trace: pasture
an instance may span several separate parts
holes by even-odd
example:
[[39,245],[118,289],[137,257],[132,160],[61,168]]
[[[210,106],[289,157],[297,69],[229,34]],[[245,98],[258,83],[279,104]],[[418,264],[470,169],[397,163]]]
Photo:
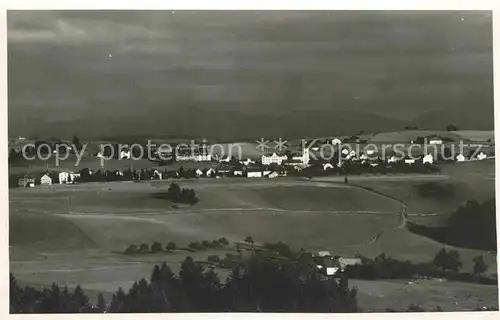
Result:
[[[181,187],[193,188],[201,201],[193,206],[182,206],[175,210],[169,200],[154,195],[166,192],[169,182],[133,183],[95,183],[10,190],[10,270],[23,282],[48,286],[52,281],[71,286],[80,283],[84,289],[111,292],[121,286],[128,287],[133,280],[148,276],[154,264],[165,260],[178,265],[188,254],[205,261],[210,251],[190,253],[185,251],[167,254],[128,256],[118,253],[131,244],[161,242],[164,246],[169,241],[175,241],[179,247],[185,247],[192,241],[213,240],[223,236],[232,241],[241,241],[250,234],[257,243],[283,241],[298,249],[338,251],[345,248],[363,245],[379,233],[398,226],[400,205],[381,196],[342,185],[286,179],[265,180],[234,179],[180,181]],[[219,270],[223,277],[225,271]]]
[[[179,247],[185,247],[192,241],[213,240],[224,236],[230,241],[241,241],[247,236],[252,236],[257,243],[283,241],[297,249],[322,250],[349,257],[358,253],[370,258],[385,253],[395,258],[416,261],[429,261],[444,245],[412,233],[402,226],[400,216],[402,205],[393,198],[407,203],[408,219],[436,220],[469,198],[489,197],[494,191],[494,162],[490,160],[446,165],[440,175],[366,175],[349,177],[349,184],[343,184],[343,177],[329,177],[312,179],[256,179],[236,178],[179,180],[181,188],[193,188],[201,202],[194,205],[180,205],[176,208],[162,196],[168,189],[170,181],[96,183],[16,189],[10,191],[10,269],[22,283],[37,285],[49,285],[53,282],[73,287],[79,284],[94,297],[100,291],[108,298],[118,287],[129,288],[134,280],[149,276],[154,264],[166,261],[176,270],[187,254],[203,262],[209,254],[234,252],[232,245],[221,251],[188,252],[181,250],[175,252],[129,256],[118,253],[131,244],[176,242]],[[408,293],[403,283],[386,285],[392,288],[386,293],[373,293],[369,282],[359,282],[361,306],[364,300],[369,309],[384,295],[396,298],[398,292],[405,290],[405,296],[394,302],[395,306],[415,302],[429,306],[432,301],[420,302],[424,297],[421,289]],[[415,186],[425,182],[446,183],[455,185],[455,193],[445,200],[422,198],[416,191]],[[471,270],[473,257],[482,253],[489,268],[488,273],[496,273],[496,256],[475,250],[458,249],[464,264],[463,271]],[[464,287],[459,283],[435,290],[449,293]],[[223,280],[227,275],[227,270],[217,270]],[[487,301],[491,295],[484,291],[481,301]],[[479,292],[479,288],[472,288],[470,292]],[[432,216],[421,215],[430,213],[437,214]]]

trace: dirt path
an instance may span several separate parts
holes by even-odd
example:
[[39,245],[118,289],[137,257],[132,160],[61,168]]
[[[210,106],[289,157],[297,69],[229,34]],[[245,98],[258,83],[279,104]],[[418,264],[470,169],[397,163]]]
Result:
[[[401,210],[399,213],[400,219],[400,223],[395,227],[389,230],[379,232],[371,239],[367,242],[360,244],[354,245],[350,245],[347,247],[360,247],[370,245],[374,243],[386,232],[404,228],[406,227],[408,215],[407,210],[407,204],[403,201],[390,195],[384,193],[379,191],[373,190],[372,188],[366,187],[360,185],[352,184],[347,184],[346,186],[359,189],[368,192],[382,196],[401,205]],[[330,184],[341,184],[342,182],[331,181]]]

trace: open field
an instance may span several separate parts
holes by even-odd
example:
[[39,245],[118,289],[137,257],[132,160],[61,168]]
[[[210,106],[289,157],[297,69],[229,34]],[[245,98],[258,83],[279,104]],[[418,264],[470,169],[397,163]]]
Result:
[[467,142],[486,142],[491,139],[494,140],[494,131],[487,131],[465,130],[451,131],[429,130],[403,130],[405,131],[385,132],[379,133],[366,137],[369,143],[389,142],[396,143],[408,143],[412,140],[415,140],[419,136],[439,136],[443,138],[449,138],[456,142],[462,141]]
[[[258,242],[284,241],[297,248],[302,247],[310,250],[325,249],[336,253],[341,247],[357,246],[367,242],[377,234],[398,225],[401,207],[397,203],[362,190],[354,189],[349,186],[291,180],[274,180],[224,179],[214,180],[182,181],[180,186],[194,188],[201,201],[197,205],[172,209],[170,201],[153,196],[166,190],[169,182],[141,183],[100,183],[10,190],[11,270],[22,282],[47,285],[54,281],[72,286],[78,283],[91,290],[111,292],[121,286],[128,287],[132,281],[142,277],[148,277],[154,263],[166,260],[178,265],[188,253],[204,260],[210,252],[190,253],[184,251],[174,254],[127,256],[112,252],[124,250],[129,244],[175,241],[181,247],[192,241],[211,240],[224,236],[231,241],[240,241],[250,234]],[[222,277],[225,271],[219,270]]]
[[[344,185],[342,177],[329,177],[312,179],[215,179],[183,180],[179,182],[181,187],[193,188],[201,201],[193,206],[182,205],[176,210],[168,200],[161,197],[169,185],[169,181],[109,183],[95,183],[10,190],[10,269],[22,283],[37,285],[48,285],[53,282],[72,287],[79,283],[92,296],[102,291],[107,298],[120,287],[128,288],[137,279],[149,276],[154,264],[166,261],[176,270],[187,254],[202,261],[215,251],[165,253],[134,256],[127,256],[117,253],[132,244],[175,241],[181,248],[193,241],[212,240],[223,236],[232,241],[240,241],[250,234],[258,242],[283,241],[296,248],[302,247],[308,250],[325,250],[348,257],[359,253],[371,258],[383,252],[396,258],[428,262],[443,245],[401,228],[401,201],[407,203],[408,219],[418,218],[418,214],[431,212],[443,214],[470,197],[488,196],[494,191],[493,160],[448,165],[440,175],[365,175],[349,177],[349,185]],[[474,308],[479,300],[491,305],[497,289],[493,286],[476,286],[458,283],[435,283],[410,286],[401,281],[382,281],[380,288],[367,281],[350,281],[360,289],[360,305],[366,310],[376,310],[383,296],[389,300],[383,307],[404,308],[413,301],[430,310],[435,300],[427,298],[423,292],[431,287],[435,294],[443,297],[438,304],[446,310]],[[445,203],[430,199],[421,199],[413,190],[415,185],[431,181],[441,183],[452,183],[457,186],[456,193]],[[489,267],[488,274],[496,273],[496,256],[475,250],[458,249],[464,264],[463,271],[471,270],[473,257],[483,253]],[[227,270],[217,270],[223,280],[227,275]],[[454,299],[463,301],[456,305],[450,302]],[[476,300],[466,298],[470,292]],[[376,193],[357,186],[372,188]]]
[[472,311],[477,308],[481,308],[484,306],[498,306],[498,290],[496,286],[487,286],[468,283],[462,283],[443,281],[440,279],[433,279],[431,280],[418,280],[414,281],[400,280],[379,280],[375,281],[359,280],[349,280],[349,285],[354,286],[358,288],[358,304],[362,307],[364,312],[383,312],[387,309],[402,311],[406,310],[411,302],[416,304],[427,311],[434,311],[438,305],[444,311],[448,312],[453,311]]

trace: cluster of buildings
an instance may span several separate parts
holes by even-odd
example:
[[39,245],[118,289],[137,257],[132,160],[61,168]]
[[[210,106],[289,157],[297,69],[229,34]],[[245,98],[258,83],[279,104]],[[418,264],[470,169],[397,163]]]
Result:
[[18,179],[18,187],[34,187],[38,183],[41,185],[51,185],[56,183],[61,184],[69,184],[76,183],[80,177],[80,173],[70,172],[49,173],[47,172],[42,175],[39,179],[37,179],[31,175],[26,175]]

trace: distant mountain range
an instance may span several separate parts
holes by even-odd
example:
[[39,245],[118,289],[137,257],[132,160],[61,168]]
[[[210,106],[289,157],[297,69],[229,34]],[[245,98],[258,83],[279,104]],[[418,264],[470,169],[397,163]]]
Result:
[[[184,107],[179,109],[159,110],[142,114],[131,113],[127,114],[108,114],[101,117],[81,117],[65,120],[51,119],[25,120],[17,124],[13,120],[9,125],[10,136],[27,135],[42,138],[69,138],[75,134],[88,139],[114,139],[134,137],[151,138],[190,138],[199,139],[204,138],[222,141],[254,140],[261,137],[268,138],[286,137],[290,139],[306,137],[356,134],[361,131],[368,132],[382,132],[402,130],[407,125],[416,126],[420,129],[443,130],[449,124],[453,124],[462,129],[493,130],[493,115],[473,112],[464,113],[447,110],[441,110],[426,112],[412,120],[394,118],[386,115],[334,109],[328,110],[267,110],[240,112],[234,110],[194,107]],[[33,121],[30,126],[26,121]]]

